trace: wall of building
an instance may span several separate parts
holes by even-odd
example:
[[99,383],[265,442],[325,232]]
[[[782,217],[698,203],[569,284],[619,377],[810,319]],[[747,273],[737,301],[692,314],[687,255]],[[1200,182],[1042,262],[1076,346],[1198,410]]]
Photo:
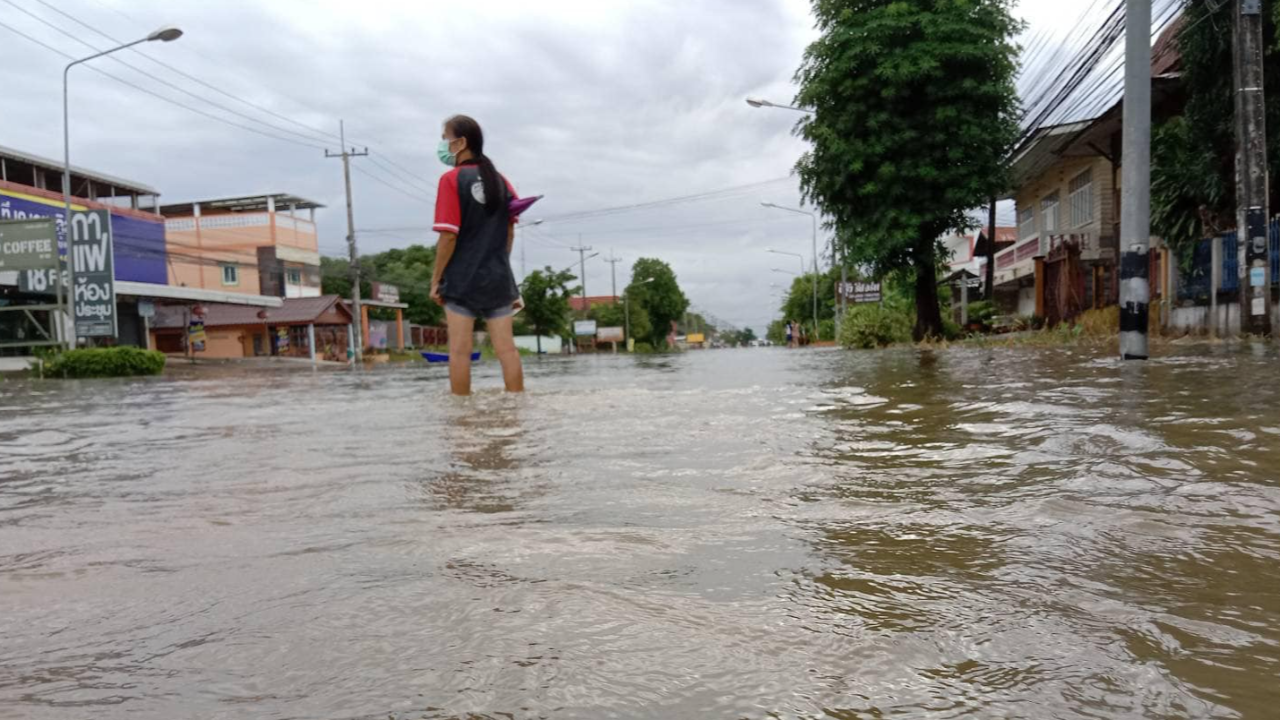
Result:
[[[276,213],[255,212],[168,218],[166,223],[170,284],[251,294],[266,294],[281,297],[307,297],[319,295],[318,239],[313,222]],[[263,285],[260,271],[260,256],[264,262],[282,263],[274,272],[283,273],[283,267],[290,264],[303,269],[303,282],[291,291],[272,282]],[[235,265],[238,269],[238,283],[234,285],[223,284],[223,264]],[[282,261],[277,255],[302,259],[306,261]],[[264,248],[270,250],[268,258],[259,251]],[[282,274],[280,285],[285,285]]]
[[[1082,259],[1095,259],[1106,256],[1100,251],[1114,243],[1115,224],[1117,220],[1115,196],[1111,162],[1100,156],[1064,158],[1036,179],[1023,185],[1015,196],[1018,218],[1026,207],[1032,208],[1035,214],[1037,231],[1042,237],[1044,228],[1041,201],[1056,190],[1059,195],[1058,228],[1049,235],[1088,235],[1091,242],[1082,249]],[[1087,169],[1092,172],[1092,210],[1089,222],[1078,225],[1072,225],[1070,201],[1070,182]],[[1019,224],[1019,241],[1029,236],[1023,233]],[[1042,242],[1042,248],[1047,252],[1047,248]]]
[[[73,198],[73,210],[104,209],[110,210],[114,250],[114,269],[116,280],[167,284],[165,230],[163,219],[154,214]],[[58,223],[59,244],[66,248],[63,233],[64,202],[62,196],[51,192],[0,180],[0,219],[55,218]]]

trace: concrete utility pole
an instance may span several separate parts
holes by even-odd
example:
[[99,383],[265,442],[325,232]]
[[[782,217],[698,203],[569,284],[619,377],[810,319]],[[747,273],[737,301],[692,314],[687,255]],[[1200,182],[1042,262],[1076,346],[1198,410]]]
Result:
[[1151,55],[1151,0],[1126,0],[1126,50],[1122,140],[1123,144],[1120,246],[1121,277],[1120,298],[1120,350],[1122,359],[1148,359],[1149,288],[1150,195]]
[[1235,90],[1237,213],[1241,334],[1271,336],[1270,270],[1267,223],[1268,180],[1266,151],[1261,0],[1235,0],[1233,18],[1233,71]]
[[990,302],[994,302],[994,280],[996,245],[997,198],[993,195],[989,203],[988,224],[989,229],[987,261],[985,271],[985,286],[984,299]]
[[585,253],[590,251],[594,248],[581,245],[581,235],[579,235],[579,246],[570,248],[573,251],[579,252],[580,256],[580,279],[582,287],[583,311],[583,317],[585,318],[589,312],[588,296],[587,295],[585,273]]
[[604,259],[605,262],[611,264],[612,290],[612,297],[617,298],[616,279],[616,269],[617,263],[622,262],[622,259],[616,257],[616,255],[612,249],[610,251],[610,257]]
[[345,134],[344,123],[340,119],[340,141],[342,149],[340,153],[332,153],[326,149],[325,158],[341,157],[342,161],[345,190],[348,231],[347,239],[352,277],[352,301],[354,325],[354,361],[361,364],[364,343],[363,332],[363,320],[360,289],[361,275],[354,220],[349,158],[353,157],[368,156],[367,147],[361,152],[356,152],[354,148],[348,149],[345,144]]

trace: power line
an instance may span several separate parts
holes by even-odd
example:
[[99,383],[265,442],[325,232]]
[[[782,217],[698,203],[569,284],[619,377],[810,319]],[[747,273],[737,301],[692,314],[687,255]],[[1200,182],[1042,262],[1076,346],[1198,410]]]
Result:
[[358,166],[352,166],[355,171],[416,202],[429,203],[430,201],[423,197],[391,183]]
[[[138,91],[163,101],[221,123],[266,137],[310,148],[321,148],[321,146],[305,143],[286,137],[280,136],[218,116],[157,93],[147,88],[114,75],[94,65],[86,65],[88,69]],[[68,60],[75,60],[73,56],[26,33],[0,20],[0,26],[19,36]]]
[[[277,132],[288,134],[300,139],[292,142],[323,150],[323,146],[315,144],[315,139],[292,130],[278,126],[220,104],[156,75],[142,69],[116,56],[110,56],[110,59],[150,79],[178,92],[248,121],[260,124]],[[19,5],[13,0],[1,0],[19,11],[63,35],[96,52],[102,52],[100,48]]]
[[[130,49],[140,56],[189,80],[230,99],[289,123],[293,124],[319,136],[321,140],[338,137],[334,134],[313,127],[250,101],[220,88],[197,77],[143,52],[137,47]],[[118,44],[123,42],[92,25],[44,0],[34,0],[38,3],[102,37]]]
[[723,197],[729,195],[785,181],[791,181],[790,176],[765,181],[730,187],[711,191],[644,202],[569,213],[544,218],[544,223],[550,224],[597,217],[658,207]]

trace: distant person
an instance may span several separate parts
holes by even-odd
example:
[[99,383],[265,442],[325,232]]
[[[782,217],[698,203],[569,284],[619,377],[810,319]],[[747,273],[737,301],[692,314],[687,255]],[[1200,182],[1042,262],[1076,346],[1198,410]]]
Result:
[[789,348],[793,347],[793,325],[791,322],[787,322],[785,326],[786,334],[786,346]]
[[483,318],[502,369],[506,391],[523,392],[523,371],[513,335],[513,317],[518,308],[519,293],[510,264],[515,222],[507,206],[516,193],[484,153],[484,136],[478,123],[466,115],[455,115],[446,121],[436,155],[446,165],[453,167],[440,178],[433,229],[440,233],[430,296],[446,310],[449,344],[449,372],[452,393],[469,396],[471,389],[471,357],[475,319]]

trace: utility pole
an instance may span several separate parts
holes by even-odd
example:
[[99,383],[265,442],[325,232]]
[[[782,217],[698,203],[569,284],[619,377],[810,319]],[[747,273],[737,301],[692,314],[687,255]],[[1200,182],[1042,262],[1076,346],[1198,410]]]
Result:
[[580,279],[582,287],[583,311],[583,317],[585,318],[589,312],[588,296],[587,296],[585,272],[585,253],[594,249],[589,246],[583,246],[581,243],[581,235],[579,235],[579,246],[569,248],[569,249],[580,253]]
[[612,290],[612,297],[616,300],[617,296],[616,281],[616,269],[617,263],[622,262],[622,259],[616,257],[616,255],[612,249],[610,251],[610,257],[604,259],[607,263],[611,264]]
[[1123,143],[1120,246],[1121,264],[1120,311],[1120,350],[1122,359],[1147,359],[1150,289],[1149,276],[1150,199],[1151,33],[1151,0],[1126,0],[1126,48],[1122,139]]
[[994,302],[994,280],[996,245],[997,199],[994,195],[990,198],[988,217],[989,222],[988,251],[985,272],[985,286],[984,299],[990,302]]
[[1262,0],[1235,0],[1233,18],[1233,72],[1235,88],[1235,109],[1237,212],[1241,334],[1267,337],[1271,335],[1269,247],[1267,233],[1267,198],[1268,189],[1263,73]]
[[326,149],[325,158],[341,157],[342,161],[345,189],[348,232],[347,238],[352,278],[352,297],[354,336],[354,359],[357,364],[362,363],[363,342],[363,319],[360,289],[361,275],[354,220],[349,158],[369,155],[366,147],[363,152],[356,152],[354,148],[348,149],[345,143],[345,134],[344,123],[340,119],[340,133],[341,153],[332,153]]

